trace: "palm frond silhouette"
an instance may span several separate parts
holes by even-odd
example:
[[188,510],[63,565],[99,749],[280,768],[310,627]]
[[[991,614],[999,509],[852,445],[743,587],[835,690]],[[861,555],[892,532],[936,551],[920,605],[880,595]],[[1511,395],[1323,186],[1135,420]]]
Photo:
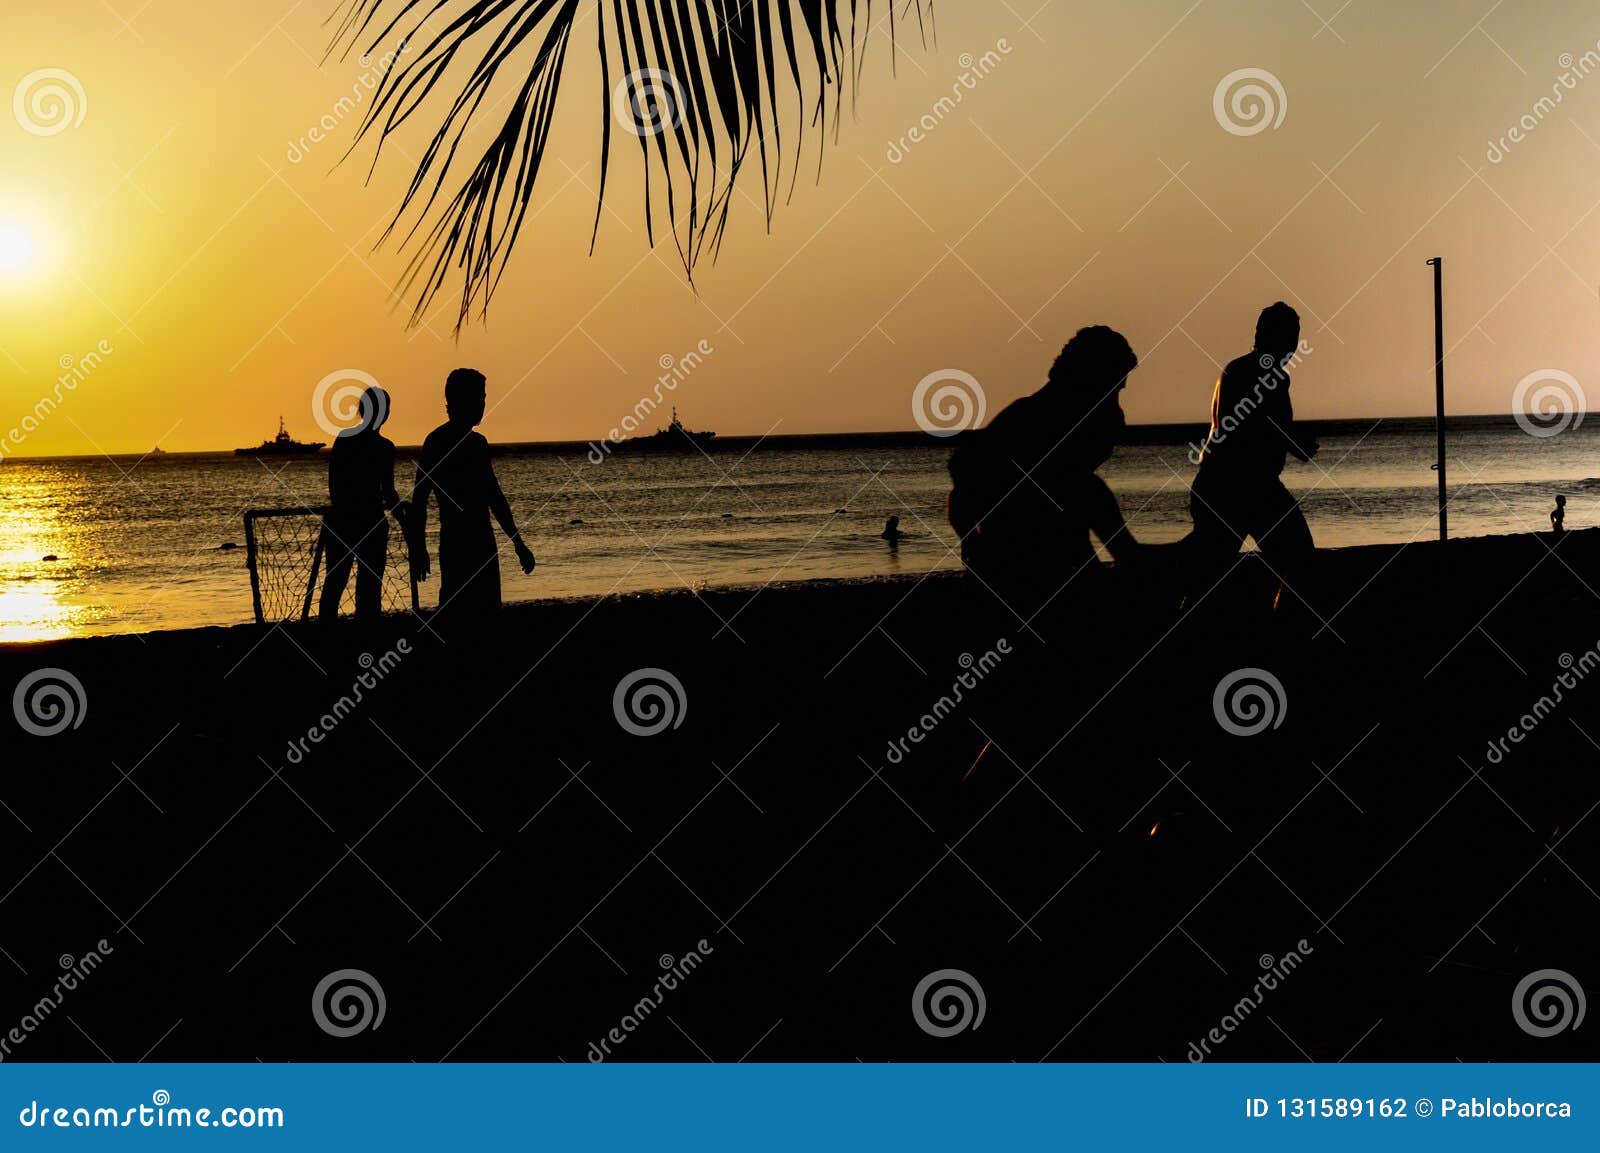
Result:
[[[402,229],[401,246],[415,245],[400,290],[415,297],[410,325],[422,322],[432,301],[454,276],[461,281],[457,333],[476,305],[484,315],[525,221],[541,169],[570,42],[580,18],[596,17],[601,68],[601,160],[591,253],[597,240],[615,129],[636,138],[644,159],[644,210],[649,244],[656,242],[652,192],[663,197],[670,231],[689,279],[702,256],[720,250],[734,189],[753,147],[759,159],[768,226],[782,192],[786,124],[793,123],[790,194],[801,163],[802,136],[807,122],[825,137],[830,113],[838,135],[846,85],[855,93],[873,36],[887,39],[892,69],[899,23],[914,21],[924,42],[933,32],[933,0],[881,0],[887,11],[875,24],[872,0],[599,0],[581,7],[579,0],[345,0],[329,19],[334,28],[330,51],[392,61],[376,84],[353,148],[375,135],[374,170],[385,143],[418,115],[439,120],[379,245]],[[504,107],[503,119],[477,159],[460,154],[465,133],[480,119],[491,124]]]

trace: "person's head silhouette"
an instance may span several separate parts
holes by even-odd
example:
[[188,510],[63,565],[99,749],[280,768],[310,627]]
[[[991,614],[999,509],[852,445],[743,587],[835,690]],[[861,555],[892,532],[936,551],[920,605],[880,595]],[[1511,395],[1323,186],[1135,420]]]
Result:
[[1254,348],[1256,352],[1269,355],[1281,362],[1290,358],[1298,350],[1300,337],[1300,319],[1296,311],[1285,302],[1279,301],[1262,310],[1256,324]]
[[445,398],[448,419],[453,423],[475,426],[483,419],[486,405],[486,377],[479,370],[468,368],[457,368],[450,373],[445,384]]
[[390,406],[390,397],[386,390],[374,384],[363,391],[359,403],[359,419],[357,423],[338,431],[337,436],[340,440],[348,440],[368,433],[376,435],[388,418]]
[[390,409],[390,397],[386,390],[378,386],[371,386],[364,391],[361,403],[362,423],[363,427],[375,433],[379,431],[387,421]]
[[1051,367],[1049,381],[1052,386],[1065,385],[1078,392],[1092,391],[1101,396],[1121,388],[1127,375],[1137,366],[1137,358],[1126,339],[1118,331],[1103,325],[1083,327],[1067,342]]
[[1095,467],[1109,457],[1125,427],[1125,417],[1120,405],[1120,394],[1130,373],[1136,368],[1139,361],[1124,336],[1108,326],[1098,325],[1081,328],[1066,344],[1052,366],[1043,394],[1063,405],[1061,436],[1070,436],[1076,445],[1082,446]]

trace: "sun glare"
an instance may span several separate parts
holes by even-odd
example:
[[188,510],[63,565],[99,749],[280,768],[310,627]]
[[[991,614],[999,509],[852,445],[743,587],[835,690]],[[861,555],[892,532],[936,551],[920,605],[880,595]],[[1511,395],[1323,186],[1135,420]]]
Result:
[[10,224],[0,224],[0,270],[13,271],[24,269],[30,264],[33,254],[33,246],[28,233],[21,228]]

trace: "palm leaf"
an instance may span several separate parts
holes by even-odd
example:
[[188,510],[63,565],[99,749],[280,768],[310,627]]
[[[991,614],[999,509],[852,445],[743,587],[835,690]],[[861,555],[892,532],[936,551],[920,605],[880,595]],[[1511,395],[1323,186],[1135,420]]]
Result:
[[[759,162],[766,220],[769,228],[783,184],[785,121],[794,123],[790,195],[799,170],[805,124],[825,134],[831,112],[835,136],[843,118],[843,88],[858,86],[870,42],[886,23],[892,63],[898,24],[914,13],[924,40],[932,29],[933,0],[884,0],[885,18],[875,26],[871,0],[596,0],[581,14],[597,16],[602,89],[600,181],[591,252],[597,240],[617,127],[636,137],[644,159],[644,212],[649,242],[655,244],[657,196],[663,199],[669,230],[690,280],[699,259],[720,249],[735,188],[753,146]],[[374,170],[386,142],[421,113],[425,125],[437,124],[379,245],[401,230],[400,246],[414,245],[400,290],[416,294],[410,324],[421,324],[434,297],[454,279],[461,283],[457,333],[476,304],[484,315],[525,220],[541,168],[572,32],[580,14],[580,0],[345,0],[333,15],[332,50],[386,61],[352,149],[372,135]],[[496,130],[475,161],[461,147],[467,130],[481,120]]]

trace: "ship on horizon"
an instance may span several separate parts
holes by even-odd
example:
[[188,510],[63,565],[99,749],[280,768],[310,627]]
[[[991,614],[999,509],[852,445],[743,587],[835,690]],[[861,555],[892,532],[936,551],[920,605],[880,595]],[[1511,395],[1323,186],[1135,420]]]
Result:
[[621,443],[622,449],[654,452],[685,452],[695,449],[705,451],[716,437],[716,432],[691,430],[683,425],[674,406],[671,423],[666,429],[659,429],[651,436],[631,437]]
[[326,445],[319,443],[309,443],[296,441],[287,432],[281,415],[278,432],[273,438],[263,441],[261,445],[255,448],[241,447],[234,450],[236,456],[259,457],[281,457],[310,456],[321,452]]

